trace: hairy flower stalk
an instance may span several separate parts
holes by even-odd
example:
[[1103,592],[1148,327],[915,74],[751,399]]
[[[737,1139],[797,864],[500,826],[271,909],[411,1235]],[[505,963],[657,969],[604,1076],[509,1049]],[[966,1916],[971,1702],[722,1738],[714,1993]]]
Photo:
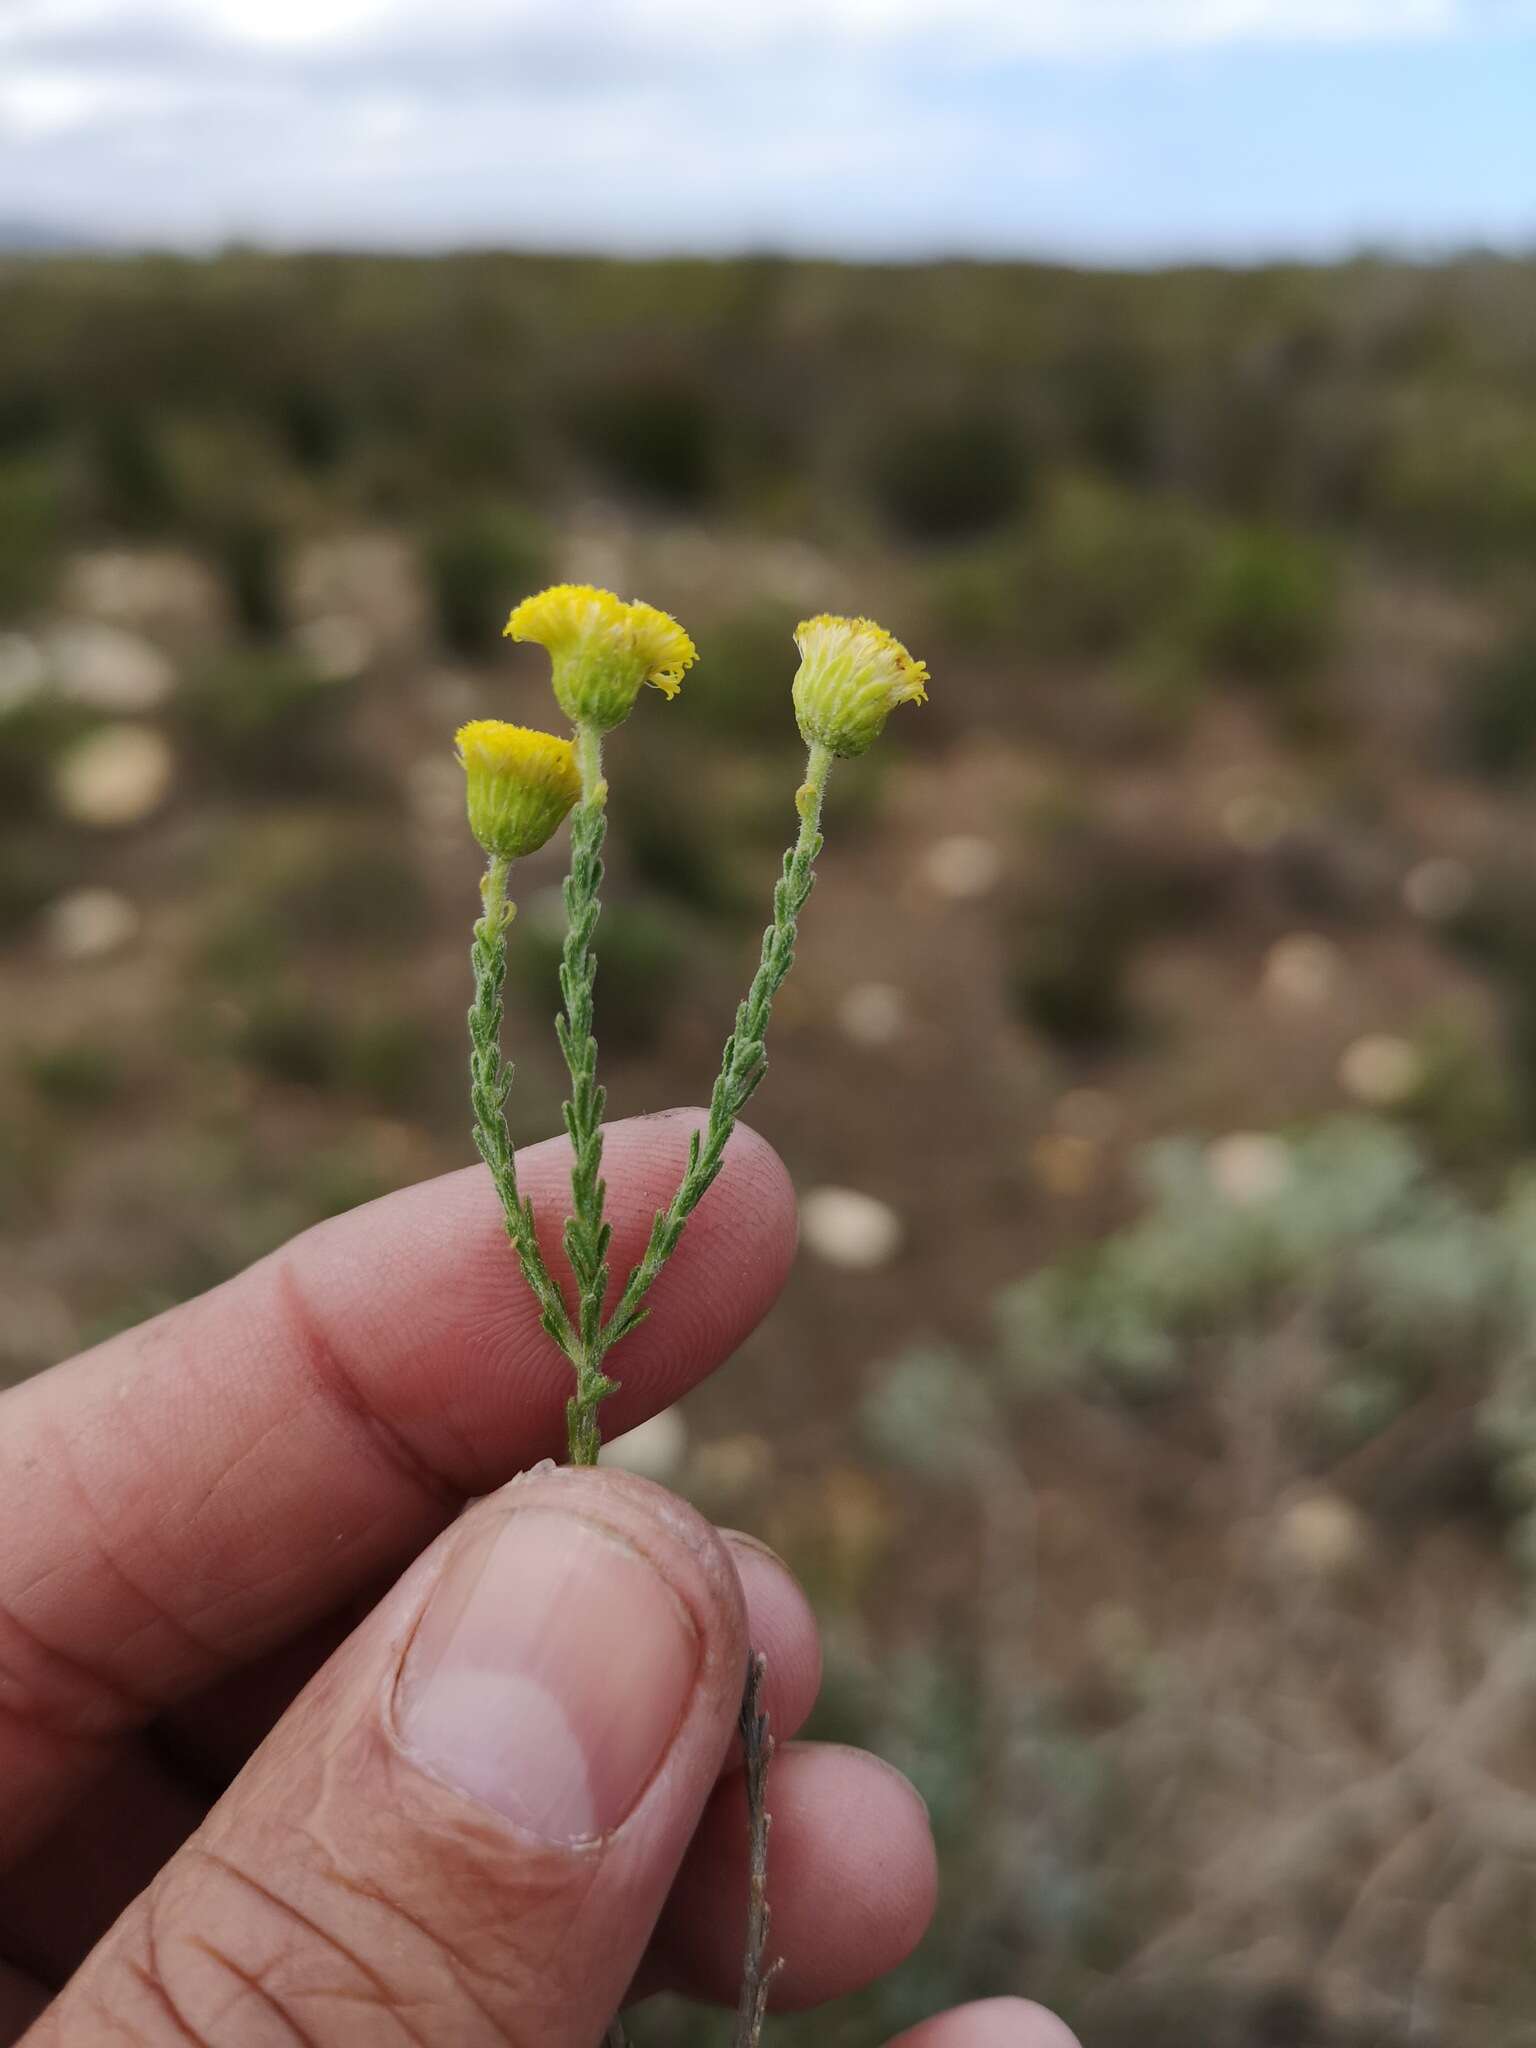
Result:
[[606,1189],[601,1176],[605,1090],[597,1079],[597,1044],[593,1027],[593,988],[597,965],[593,939],[600,914],[607,794],[601,771],[601,735],[592,724],[577,727],[577,753],[583,792],[572,821],[571,866],[563,891],[568,925],[559,975],[564,1011],[556,1020],[556,1031],[570,1074],[571,1092],[563,1113],[573,1152],[571,1176],[572,1211],[566,1222],[563,1241],[576,1286],[578,1305],[575,1348],[569,1353],[578,1381],[567,1408],[569,1454],[574,1465],[595,1465],[600,1447],[599,1405],[617,1386],[601,1369],[606,1346],[600,1320],[608,1282],[607,1251],[612,1232],[604,1217]]
[[501,1055],[507,934],[516,910],[506,894],[512,862],[544,845],[570,810],[581,787],[577,762],[569,741],[497,721],[483,720],[464,725],[456,736],[457,752],[466,772],[467,806],[472,831],[489,858],[481,886],[482,914],[474,926],[471,954],[475,996],[468,1017],[471,1046],[471,1101],[475,1142],[487,1165],[501,1201],[507,1232],[549,1335],[571,1356],[576,1345],[569,1317],[538,1243],[532,1206],[518,1188],[515,1153],[504,1111],[514,1072]]

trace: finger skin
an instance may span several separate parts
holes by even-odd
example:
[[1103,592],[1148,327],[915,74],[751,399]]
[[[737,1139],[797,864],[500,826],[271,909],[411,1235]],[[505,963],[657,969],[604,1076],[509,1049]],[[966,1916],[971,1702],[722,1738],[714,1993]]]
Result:
[[[111,1924],[202,1822],[210,1800],[193,1801],[184,1784],[168,1772],[162,1745],[139,1744],[62,1821],[35,1851],[0,1879],[0,1952],[24,1957],[49,1984],[62,1985]],[[783,1562],[757,1540],[729,1531],[723,1539],[736,1569],[747,1611],[749,1639],[767,1658],[763,1700],[773,1728],[785,1741],[799,1731],[815,1704],[822,1671],[816,1622],[805,1596]],[[305,1672],[291,1671],[279,1711],[275,1694],[262,1702],[266,1717],[258,1733],[232,1713],[234,1686],[219,1687],[216,1697],[187,1705],[187,1719],[200,1710],[196,1756],[225,1787],[325,1658],[317,1653]],[[326,1645],[327,1655],[339,1647],[339,1637]],[[238,1756],[229,1744],[245,1737]]]
[[[470,1497],[561,1446],[569,1369],[544,1333],[506,1242],[490,1177],[480,1167],[417,1187],[320,1226],[224,1286],[0,1397],[0,1765],[5,1843],[14,1854],[38,1835],[120,1732],[317,1620],[384,1569],[395,1570]],[[612,1355],[622,1386],[603,1418],[612,1432],[631,1426],[717,1365],[760,1320],[783,1282],[794,1246],[793,1197],[783,1168],[763,1141],[738,1128],[721,1173],[653,1294],[653,1316]],[[612,1127],[606,1140],[615,1287],[643,1247],[653,1210],[673,1192],[702,1112],[680,1112]],[[520,1162],[553,1269],[564,1270],[557,1242],[567,1200],[568,1145],[562,1140],[527,1150]]]
[[[771,1820],[769,1851],[770,1958],[784,1961],[770,2000],[776,2010],[816,2006],[861,1988],[905,1960],[929,1926],[936,1897],[936,1856],[925,1807],[908,1780],[872,1755],[832,1745],[788,1745],[777,1752],[770,1767],[767,1802]],[[641,1984],[644,1992],[665,1988],[734,2006],[739,1988],[748,1881],[747,1805],[742,1774],[733,1772],[714,1792],[658,1927],[651,1973]]]
[[888,2044],[888,2048],[1080,2048],[1075,2036],[1053,2015],[1029,2001],[1005,1998],[976,2003],[926,2021]]
[[[651,1484],[619,1472],[543,1470],[512,1483],[437,1543],[320,1675],[147,1896],[129,1909],[27,2038],[28,2048],[59,2048],[65,2043],[305,2041],[316,2048],[411,2040],[421,2048],[504,2048],[508,2041],[587,2048],[600,2039],[633,1974],[723,1760],[738,1706],[747,1644],[741,1589],[726,1546],[701,1518]],[[570,1516],[628,1548],[638,1570],[657,1571],[690,1621],[681,1711],[636,1799],[607,1831],[587,1839],[541,1838],[441,1774],[411,1747],[400,1679],[435,1592],[457,1588],[449,1567],[520,1515]],[[630,1663],[625,1681],[643,1694],[647,1675]]]

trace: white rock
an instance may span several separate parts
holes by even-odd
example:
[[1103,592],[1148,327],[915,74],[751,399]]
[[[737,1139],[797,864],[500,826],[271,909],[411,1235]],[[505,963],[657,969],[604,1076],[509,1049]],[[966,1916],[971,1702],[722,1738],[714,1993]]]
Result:
[[41,652],[34,641],[19,633],[0,633],[0,715],[20,707],[37,695],[46,680],[47,667]]
[[851,1189],[830,1186],[812,1189],[803,1197],[800,1207],[802,1235],[807,1248],[826,1263],[850,1271],[872,1271],[889,1263],[899,1251],[903,1237],[902,1222],[894,1210],[879,1199]]
[[689,1430],[681,1411],[673,1406],[662,1411],[623,1435],[604,1445],[600,1453],[600,1464],[616,1467],[662,1483],[671,1482],[680,1471],[686,1459],[689,1446]]
[[91,621],[78,621],[59,626],[45,636],[45,656],[58,692],[71,701],[110,713],[141,713],[157,709],[167,698],[175,676],[167,658],[147,640],[115,626]]
[[1274,846],[1290,828],[1292,821],[1291,809],[1284,799],[1269,791],[1251,790],[1232,795],[1221,809],[1221,826],[1229,841],[1243,852],[1261,853]]
[[1359,1510],[1337,1494],[1320,1491],[1295,1500],[1284,1510],[1272,1530],[1269,1548],[1270,1563],[1286,1575],[1319,1580],[1334,1580],[1351,1575],[1369,1560],[1371,1545],[1369,1524]]
[[1101,1148],[1096,1140],[1079,1133],[1056,1131],[1041,1134],[1030,1146],[1030,1164],[1035,1177],[1046,1191],[1054,1197],[1073,1198],[1086,1193],[1097,1177],[1101,1160]]
[[323,680],[344,681],[353,679],[367,667],[373,652],[371,635],[362,621],[348,614],[334,613],[311,619],[296,628],[295,640],[313,669]]
[[938,893],[956,900],[974,899],[986,895],[996,886],[1001,874],[1002,865],[999,850],[991,841],[976,835],[955,835],[935,841],[927,851],[923,864],[926,879]]
[[854,985],[846,991],[837,1006],[837,1020],[844,1034],[856,1044],[876,1048],[890,1045],[901,1037],[907,1026],[907,1003],[902,991],[894,985],[880,982],[865,982]]
[[1331,940],[1311,932],[1297,932],[1282,938],[1270,948],[1264,962],[1261,991],[1266,1001],[1277,1007],[1313,1010],[1323,1008],[1335,997],[1343,981],[1346,965],[1342,952]]
[[1417,1049],[1406,1039],[1388,1034],[1370,1034],[1355,1041],[1344,1051],[1338,1066],[1338,1079],[1345,1092],[1371,1107],[1386,1108],[1397,1106],[1412,1097],[1424,1080],[1423,1060]]
[[174,756],[165,738],[157,730],[143,725],[124,724],[103,729],[82,739],[63,756],[55,769],[55,796],[60,811],[73,822],[98,829],[134,825],[151,815],[166,799],[174,778]]
[[132,942],[141,927],[139,910],[125,897],[111,889],[87,887],[70,892],[49,905],[43,915],[43,937],[48,951],[61,961],[82,962],[106,957]]
[[1474,881],[1470,869],[1461,861],[1447,857],[1430,857],[1416,864],[1403,879],[1402,892],[1404,904],[1411,913],[1429,922],[1443,922],[1457,916],[1468,904],[1473,893]]
[[1269,1133],[1233,1132],[1209,1144],[1205,1156],[1207,1172],[1213,1186],[1234,1206],[1246,1207],[1272,1198],[1284,1190],[1293,1176],[1291,1151],[1283,1140]]

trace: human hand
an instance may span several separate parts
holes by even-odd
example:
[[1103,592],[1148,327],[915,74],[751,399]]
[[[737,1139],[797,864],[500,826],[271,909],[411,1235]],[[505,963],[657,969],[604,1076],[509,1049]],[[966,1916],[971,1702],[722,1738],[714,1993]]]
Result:
[[[593,2048],[620,2003],[663,1987],[734,2003],[746,1893],[744,1799],[729,1751],[749,1642],[768,1654],[766,1702],[778,1733],[793,1736],[814,1703],[820,1660],[812,1614],[783,1565],[750,1539],[717,1532],[663,1490],[616,1471],[519,1471],[560,1448],[567,1367],[544,1336],[512,1261],[487,1176],[472,1168],[323,1224],[226,1285],[0,1397],[0,1957],[0,2042],[107,2043],[509,2044]],[[776,2004],[811,2005],[870,1981],[908,1953],[930,1916],[935,1872],[925,1815],[907,1782],[872,1757],[840,1748],[786,1745],[771,1776]],[[763,1141],[741,1130],[642,1327],[626,1344],[607,1427],[630,1428],[722,1362],[768,1310],[794,1249],[793,1196]],[[615,1272],[625,1272],[676,1177],[694,1118],[676,1114],[613,1127],[607,1153]],[[900,2048],[1073,2048],[1066,2031],[1035,2007],[1004,1999],[928,2021]],[[521,1163],[556,1270],[568,1155],[558,1142],[529,1149]]]

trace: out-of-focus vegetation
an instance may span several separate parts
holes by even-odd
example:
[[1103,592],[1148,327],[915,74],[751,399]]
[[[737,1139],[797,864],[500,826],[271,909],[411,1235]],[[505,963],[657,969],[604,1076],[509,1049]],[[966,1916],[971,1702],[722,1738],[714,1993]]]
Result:
[[[612,873],[600,944],[605,1060],[616,1115],[700,1096],[755,947],[799,769],[788,699],[794,620],[819,609],[873,611],[930,660],[933,699],[838,779],[825,861],[755,1116],[809,1195],[801,1266],[773,1320],[646,1456],[712,1514],[764,1531],[807,1578],[827,1621],[822,1733],[876,1742],[915,1774],[933,1808],[949,1879],[939,1932],[892,1983],[834,2014],[774,2023],[783,2043],[861,2041],[959,1996],[1016,1988],[1057,1999],[1093,2048],[1199,2041],[1211,2048],[1524,2048],[1533,1990],[1525,1957],[1536,1768],[1528,1736],[1535,1418],[1528,1155],[1536,1138],[1536,267],[1504,261],[1118,276],[1021,267],[289,257],[233,252],[215,261],[12,261],[0,269],[0,1374],[14,1377],[207,1286],[315,1218],[471,1157],[463,1101],[465,947],[477,876],[448,736],[469,715],[551,721],[541,662],[499,639],[509,605],[544,580],[596,580],[676,611],[702,650],[676,705],[650,700],[611,744]],[[550,848],[525,873],[508,990],[518,1138],[559,1128],[560,1071],[550,1052],[561,857]],[[666,2008],[636,2018],[638,2043],[714,2038]]]

